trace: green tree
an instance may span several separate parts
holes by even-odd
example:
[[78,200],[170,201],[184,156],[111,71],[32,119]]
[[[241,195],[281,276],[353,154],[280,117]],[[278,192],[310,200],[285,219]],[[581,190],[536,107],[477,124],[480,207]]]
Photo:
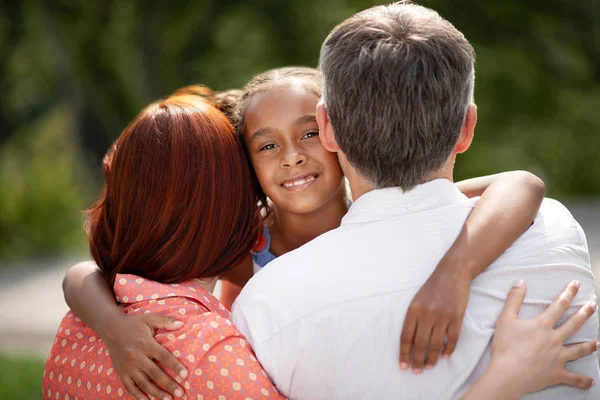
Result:
[[[28,251],[67,247],[71,241],[41,239],[52,235],[52,226],[61,226],[62,237],[80,236],[80,210],[95,197],[101,178],[100,160],[111,142],[144,105],[183,86],[200,82],[218,90],[243,86],[254,74],[281,65],[317,65],[320,45],[333,26],[359,10],[377,3],[365,0],[253,0],[150,1],[144,0],[0,0],[0,192],[11,193],[0,204],[0,241],[4,241],[0,256],[9,247]],[[544,178],[552,196],[595,195],[600,194],[600,4],[595,0],[568,1],[564,0],[528,1],[423,0],[421,4],[434,8],[463,31],[477,51],[476,101],[479,108],[479,121],[473,148],[458,160],[457,177],[462,178],[514,169],[529,169]],[[52,212],[42,213],[34,208],[50,203]],[[22,234],[17,247],[14,232]],[[46,148],[35,143],[56,143]],[[33,153],[36,162],[27,162]]]

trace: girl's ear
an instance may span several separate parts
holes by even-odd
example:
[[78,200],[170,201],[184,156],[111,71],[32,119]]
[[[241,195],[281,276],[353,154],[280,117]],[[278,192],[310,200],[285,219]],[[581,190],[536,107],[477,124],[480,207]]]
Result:
[[335,139],[333,128],[331,124],[328,116],[326,107],[322,100],[320,100],[317,105],[316,114],[317,121],[319,128],[319,137],[325,149],[331,152],[336,152],[341,151]]

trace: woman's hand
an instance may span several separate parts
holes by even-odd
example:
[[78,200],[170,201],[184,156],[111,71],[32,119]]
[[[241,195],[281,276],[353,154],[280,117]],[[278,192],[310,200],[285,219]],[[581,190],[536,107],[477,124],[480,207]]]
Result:
[[595,303],[587,303],[559,327],[553,328],[569,308],[579,288],[579,281],[571,282],[562,294],[539,316],[530,320],[518,319],[518,314],[525,297],[526,289],[524,282],[520,281],[513,287],[508,296],[503,310],[498,319],[492,343],[492,362],[482,378],[472,388],[462,400],[478,399],[482,396],[492,399],[517,399],[525,395],[554,385],[563,384],[587,390],[596,383],[590,378],[573,373],[565,368],[566,363],[586,356],[598,350],[600,345],[597,340],[570,345],[564,345],[565,340],[579,330],[584,323],[593,315],[597,308]]
[[559,327],[553,328],[569,308],[581,285],[576,281],[570,283],[563,293],[549,306],[547,310],[532,320],[518,320],[518,313],[525,297],[526,289],[524,282],[520,281],[508,296],[504,309],[498,320],[492,346],[492,361],[511,369],[513,377],[524,382],[521,390],[523,394],[537,391],[552,385],[565,384],[581,388],[590,388],[594,383],[591,378],[581,376],[569,371],[565,367],[566,363],[586,356],[599,349],[597,341],[564,346],[564,342],[572,335],[593,315],[597,308],[595,303],[588,303]]
[[148,399],[147,395],[151,395],[158,399],[171,399],[170,395],[158,387],[159,386],[177,397],[183,396],[184,391],[173,379],[155,363],[159,362],[183,378],[187,378],[188,372],[176,357],[160,345],[153,337],[155,329],[177,330],[183,326],[183,322],[158,314],[144,314],[127,316],[123,314],[106,322],[103,326],[98,327],[99,335],[105,343],[114,366],[126,390],[137,399]]

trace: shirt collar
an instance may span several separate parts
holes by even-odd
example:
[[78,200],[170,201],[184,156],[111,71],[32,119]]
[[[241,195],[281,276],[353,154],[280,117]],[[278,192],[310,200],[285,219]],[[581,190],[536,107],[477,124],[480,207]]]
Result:
[[358,198],[352,205],[346,215],[342,220],[342,225],[370,222],[386,219],[390,217],[432,209],[458,203],[467,199],[458,189],[453,182],[446,179],[437,179],[418,185],[407,192],[398,187],[376,189],[366,193]]
[[171,284],[160,283],[136,275],[126,274],[117,274],[113,289],[118,302],[124,304],[132,304],[143,301],[156,300],[172,297],[186,297],[203,305],[210,310],[223,310],[224,308],[220,302],[208,291],[199,284],[193,281]]

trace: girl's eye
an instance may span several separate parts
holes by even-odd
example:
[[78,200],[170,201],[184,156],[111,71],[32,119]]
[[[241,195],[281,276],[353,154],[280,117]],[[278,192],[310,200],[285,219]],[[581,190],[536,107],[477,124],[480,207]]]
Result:
[[259,151],[269,150],[274,149],[276,145],[274,144],[268,144],[264,146],[259,149]]
[[303,139],[308,139],[319,135],[319,131],[313,131],[306,133],[303,137]]

